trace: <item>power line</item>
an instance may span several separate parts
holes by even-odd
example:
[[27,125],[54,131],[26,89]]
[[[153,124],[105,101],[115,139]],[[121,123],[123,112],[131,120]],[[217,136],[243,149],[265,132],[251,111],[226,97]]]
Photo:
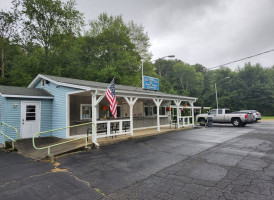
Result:
[[210,68],[209,68],[206,70],[217,68],[222,66],[227,65],[241,61],[247,59],[258,56],[264,54],[274,51],[274,49],[273,49],[263,52],[250,56],[240,59],[229,62],[224,64],[220,65]]

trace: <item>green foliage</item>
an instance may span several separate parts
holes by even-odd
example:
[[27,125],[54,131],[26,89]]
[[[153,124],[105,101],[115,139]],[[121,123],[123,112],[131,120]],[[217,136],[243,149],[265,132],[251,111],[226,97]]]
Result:
[[39,44],[44,47],[45,51],[45,56],[47,60],[49,52],[52,48],[57,47],[63,42],[63,38],[69,35],[70,36],[80,32],[80,29],[83,24],[83,19],[81,13],[75,9],[75,1],[71,0],[64,4],[61,0],[22,0],[18,2],[22,8],[21,12],[22,14],[21,16],[23,21],[24,29],[24,33],[27,38],[31,41],[35,43]]
[[18,16],[16,12],[10,12],[12,11],[6,12],[1,9],[0,12],[0,60],[0,70],[1,78],[4,79],[5,79],[5,73],[7,69],[10,62],[9,57],[10,57],[9,54],[10,49],[9,47],[11,44],[17,37],[16,31],[17,23]]
[[[274,68],[265,68],[258,64],[252,66],[249,62],[235,72],[225,66],[215,70],[208,70],[200,64],[190,65],[180,60],[157,59],[154,64],[151,60],[151,54],[148,49],[150,45],[149,38],[142,25],[137,25],[133,21],[125,22],[121,16],[113,16],[103,13],[89,23],[89,30],[82,36],[83,16],[76,8],[75,1],[71,0],[66,1],[56,0],[14,0],[12,12],[0,11],[0,63],[1,71],[0,84],[6,85],[27,86],[37,74],[46,74],[103,82],[110,82],[115,76],[117,84],[141,86],[141,63],[143,62],[144,75],[160,78],[160,91],[172,94],[198,97],[196,105],[216,107],[215,82],[217,87],[219,107],[226,107],[234,111],[242,109],[257,109],[264,115],[274,115]],[[20,23],[24,27],[22,30],[17,28]]]
[[[134,42],[139,43],[136,38],[132,37],[132,31],[130,28],[134,26],[132,23],[130,27],[126,25],[121,16],[109,16],[103,12],[97,19],[90,22],[91,30],[86,34],[86,38],[90,44],[87,47],[92,54],[90,55],[91,61],[96,72],[96,76],[94,76],[94,80],[102,82],[110,82],[114,76],[118,84],[133,85],[138,85],[141,80],[139,74],[137,73],[140,68],[140,61],[141,57],[140,52],[140,44],[137,48]],[[135,29],[139,29],[135,27]]]

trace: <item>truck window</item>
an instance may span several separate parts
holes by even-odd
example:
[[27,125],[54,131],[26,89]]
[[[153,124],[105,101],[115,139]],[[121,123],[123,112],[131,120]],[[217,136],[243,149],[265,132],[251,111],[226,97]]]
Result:
[[225,110],[226,115],[227,114],[231,113],[231,111],[229,110]]
[[222,109],[218,109],[218,114],[222,114]]
[[210,110],[212,111],[208,112],[209,115],[213,115],[216,114],[216,110]]

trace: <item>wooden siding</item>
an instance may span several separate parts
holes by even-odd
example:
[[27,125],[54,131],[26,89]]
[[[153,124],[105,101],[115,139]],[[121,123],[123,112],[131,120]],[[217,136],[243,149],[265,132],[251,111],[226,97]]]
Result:
[[[70,92],[78,91],[79,89],[72,88],[61,86],[59,86],[51,82],[48,83],[50,84],[45,84],[43,87],[41,84],[42,81],[38,81],[40,82],[34,87],[37,88],[42,88],[51,93],[54,97],[52,105],[52,129],[62,128],[67,126],[67,117],[66,98],[66,94]],[[53,136],[61,138],[66,138],[66,128],[62,130],[56,131],[52,133],[52,137]]]

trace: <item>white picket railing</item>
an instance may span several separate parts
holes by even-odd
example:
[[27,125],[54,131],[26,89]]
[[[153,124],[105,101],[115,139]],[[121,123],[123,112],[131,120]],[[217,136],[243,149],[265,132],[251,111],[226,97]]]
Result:
[[[97,126],[97,139],[100,138],[108,137],[113,136],[129,134],[131,133],[130,130],[130,119],[124,119],[122,120],[108,120],[98,121],[96,122]],[[98,129],[99,126],[100,128],[100,124],[104,124],[103,127],[103,129]]]
[[193,126],[194,124],[194,122],[191,122],[190,124],[190,119],[192,119],[192,116],[181,116],[183,117],[179,117],[180,125],[178,126],[183,127]]

